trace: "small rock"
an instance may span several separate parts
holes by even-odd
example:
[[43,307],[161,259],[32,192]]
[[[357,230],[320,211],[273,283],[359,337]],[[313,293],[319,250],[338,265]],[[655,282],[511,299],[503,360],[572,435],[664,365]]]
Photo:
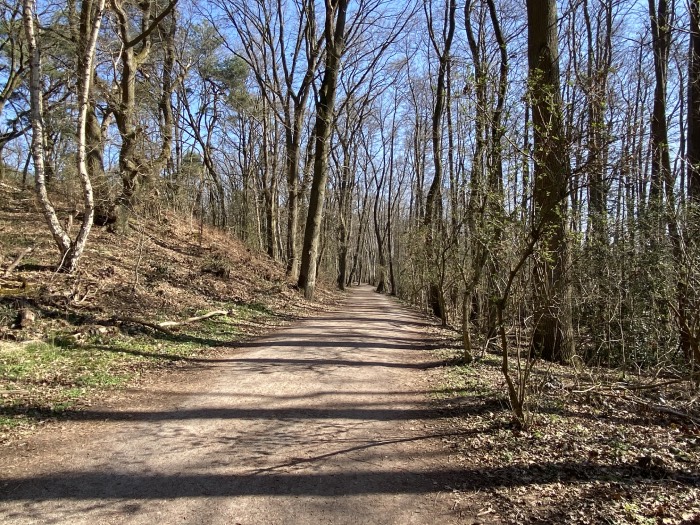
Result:
[[24,308],[19,312],[18,323],[17,321],[19,327],[24,329],[30,326],[35,322],[36,318],[36,313],[28,308]]

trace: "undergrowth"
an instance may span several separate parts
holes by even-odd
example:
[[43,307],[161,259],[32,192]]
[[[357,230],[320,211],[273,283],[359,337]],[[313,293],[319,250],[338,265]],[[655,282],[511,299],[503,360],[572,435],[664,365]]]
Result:
[[526,430],[513,424],[498,356],[486,351],[470,365],[460,364],[460,351],[453,334],[446,333],[437,357],[448,365],[439,372],[436,402],[442,410],[447,436],[442,440],[453,452],[452,460],[465,472],[464,481],[453,488],[457,508],[473,509],[475,504],[484,523],[533,524],[596,524],[600,523],[689,525],[700,523],[700,428],[691,412],[697,393],[686,383],[645,373],[635,378],[621,378],[618,371],[603,368],[573,367],[539,363],[528,383],[533,422]]

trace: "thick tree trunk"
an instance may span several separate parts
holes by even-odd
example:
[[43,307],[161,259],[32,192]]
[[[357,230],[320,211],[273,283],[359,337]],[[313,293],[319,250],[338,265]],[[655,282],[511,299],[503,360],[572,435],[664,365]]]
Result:
[[538,309],[535,329],[532,342],[532,354],[551,361],[568,362],[574,357],[574,348],[571,309],[570,285],[567,279],[568,254],[566,233],[567,211],[566,203],[568,188],[569,168],[567,156],[567,144],[564,135],[559,77],[556,0],[527,0],[528,30],[529,93],[531,99],[534,134],[534,228],[540,240],[542,253],[534,266],[533,280],[537,295]]
[[663,199],[663,189],[665,182],[671,175],[668,136],[668,127],[666,119],[666,107],[667,75],[670,46],[670,32],[668,16],[668,4],[666,0],[659,0],[657,8],[655,0],[649,0],[649,6],[652,34],[652,42],[654,57],[655,85],[650,131],[651,165],[651,176],[650,199],[654,213],[661,213],[661,207]]
[[120,57],[121,72],[118,99],[111,107],[114,114],[121,139],[119,155],[119,168],[122,181],[122,191],[117,201],[116,216],[117,228],[123,231],[127,229],[128,219],[135,203],[136,193],[141,178],[154,166],[147,166],[145,158],[138,148],[139,139],[144,130],[136,124],[136,76],[140,67],[149,55],[151,50],[151,35],[162,21],[174,10],[177,0],[171,0],[165,8],[155,18],[151,10],[152,6],[151,2],[138,3],[142,20],[142,32],[135,36],[131,36],[132,19],[124,0],[110,0],[111,9],[115,15],[116,28],[121,42]]
[[688,199],[694,206],[700,205],[700,0],[690,0],[690,55],[688,80],[687,159]]
[[[688,80],[687,139],[687,157],[686,161],[688,190],[686,203],[687,211],[685,231],[681,234],[673,216],[669,228],[674,246],[674,252],[679,274],[676,286],[677,300],[677,315],[679,327],[679,344],[687,360],[696,363],[700,362],[700,340],[697,328],[693,329],[693,325],[697,326],[698,307],[700,303],[697,290],[688,285],[692,278],[692,258],[697,256],[698,244],[698,235],[700,231],[700,0],[690,0],[690,43]],[[671,186],[666,192],[673,192],[672,181],[669,181]]]

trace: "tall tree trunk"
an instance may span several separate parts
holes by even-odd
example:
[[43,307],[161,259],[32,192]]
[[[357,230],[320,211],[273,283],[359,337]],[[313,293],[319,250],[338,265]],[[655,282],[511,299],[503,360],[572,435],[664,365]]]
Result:
[[379,183],[375,178],[376,187],[375,198],[373,208],[373,218],[374,230],[377,248],[378,278],[375,290],[379,293],[386,293],[386,282],[387,274],[384,235],[382,234],[379,215],[381,198],[381,192],[383,184],[384,176],[383,174]]
[[287,206],[288,210],[287,227],[287,244],[286,248],[287,256],[287,266],[286,270],[287,274],[293,278],[297,276],[299,269],[298,244],[299,210],[299,175],[300,145],[298,142],[300,135],[300,130],[295,136],[290,129],[286,129],[286,164],[287,184],[288,202]]
[[527,0],[528,29],[529,94],[531,101],[534,136],[534,183],[533,198],[535,235],[539,238],[542,254],[533,266],[534,272],[533,278],[537,295],[538,309],[536,323],[532,341],[532,354],[551,361],[568,362],[573,358],[574,348],[571,309],[570,285],[567,280],[568,255],[566,232],[566,219],[569,170],[566,139],[564,135],[559,75],[556,0]]
[[690,0],[690,54],[688,79],[687,156],[687,180],[688,188],[686,205],[687,209],[686,227],[684,238],[686,244],[685,259],[681,267],[678,288],[678,302],[680,333],[680,344],[687,358],[693,360],[696,364],[700,362],[700,334],[690,328],[693,324],[692,316],[697,316],[700,309],[700,296],[689,284],[692,267],[690,262],[698,253],[700,229],[700,0]]
[[[113,218],[113,205],[104,166],[104,139],[103,126],[97,116],[94,96],[95,72],[93,67],[89,78],[85,79],[79,76],[77,80],[78,91],[84,90],[83,83],[87,80],[90,84],[90,93],[88,97],[88,103],[85,127],[85,145],[87,153],[86,163],[95,194],[95,223],[101,225],[108,224]],[[81,3],[79,17],[76,22],[74,1],[70,1],[69,6],[71,25],[71,37],[82,58],[88,44],[87,40],[90,34],[90,24],[93,1]],[[108,113],[104,118],[107,122],[110,116]],[[77,65],[84,70],[84,64]]]
[[700,0],[690,0],[690,53],[688,83],[688,114],[687,123],[688,127],[687,138],[687,165],[688,201],[694,206],[700,205]]
[[352,200],[354,185],[352,179],[354,173],[351,167],[353,160],[351,157],[351,146],[348,142],[350,137],[344,137],[340,139],[343,154],[342,161],[342,165],[338,166],[338,170],[340,179],[338,201],[338,225],[337,229],[338,249],[338,268],[337,285],[340,290],[345,290],[348,273],[348,257],[351,225],[352,221]]
[[366,185],[362,200],[359,206],[360,212],[360,216],[358,220],[358,228],[356,242],[352,258],[352,266],[346,281],[346,285],[351,285],[355,276],[358,275],[358,285],[361,280],[360,272],[358,270],[359,265],[361,265],[360,257],[361,255],[367,223],[368,206],[367,205],[369,194],[369,185]]
[[79,48],[78,86],[77,101],[78,107],[76,164],[83,191],[83,218],[80,229],[75,241],[71,240],[69,232],[62,228],[55,210],[48,196],[45,183],[43,138],[44,127],[41,56],[35,29],[35,17],[31,0],[23,0],[23,20],[30,56],[30,91],[31,119],[33,131],[32,144],[32,153],[34,158],[36,191],[51,233],[61,253],[61,260],[58,266],[59,271],[71,273],[76,270],[85,247],[93,223],[94,213],[94,205],[92,187],[87,167],[86,128],[90,89],[90,82],[97,40],[104,10],[105,0],[89,1],[83,2],[82,8],[87,11],[86,20],[90,20],[85,27],[87,34],[84,47]]
[[[612,59],[612,7],[608,5],[600,5],[605,11],[603,41],[598,43],[603,49],[596,57],[592,24],[587,0],[582,4],[586,28],[588,61],[586,73],[587,79],[588,129],[587,134],[588,166],[590,185],[589,216],[588,226],[591,233],[590,240],[594,246],[601,248],[608,245],[607,218],[607,204],[606,163],[608,146],[607,129],[605,118],[608,77]],[[604,253],[599,253],[599,257],[604,257]]]
[[[424,224],[426,231],[426,253],[430,255],[434,250],[436,227],[441,221],[442,199],[443,170],[442,159],[442,121],[446,103],[446,79],[452,43],[456,25],[456,0],[448,0],[445,13],[445,20],[442,37],[442,51],[439,47],[438,39],[434,32],[432,21],[432,13],[428,14],[428,9],[426,5],[426,13],[429,19],[429,34],[434,48],[438,56],[438,73],[436,83],[435,102],[432,118],[432,132],[431,136],[433,153],[434,175],[426,197]],[[432,275],[428,284],[428,303],[434,314],[446,324],[446,313],[443,308],[442,291],[439,286],[437,275]],[[434,261],[434,266],[438,268],[438,261]]]
[[262,176],[262,182],[265,205],[265,241],[266,251],[269,257],[276,260],[277,256],[276,250],[277,244],[276,234],[277,228],[276,218],[277,184],[276,166],[277,162],[277,148],[276,143],[277,133],[272,133],[271,129],[276,129],[275,122],[270,118],[266,101],[263,99],[262,103],[263,107],[262,150],[263,157]]
[[653,211],[660,214],[663,197],[663,188],[665,183],[671,175],[671,169],[668,138],[668,127],[666,117],[666,102],[668,63],[670,48],[670,33],[669,6],[667,0],[659,0],[657,7],[656,0],[649,0],[649,8],[652,36],[652,43],[654,58],[655,86],[650,131],[651,167],[651,176],[650,199]]
[[345,28],[348,4],[348,0],[326,0],[325,32],[326,44],[325,70],[316,107],[316,119],[312,137],[315,147],[312,184],[311,188],[298,286],[303,289],[306,299],[313,299],[316,283],[319,240],[327,181],[331,133],[334,115],[336,93],[342,55],[345,49]]
[[136,76],[140,67],[149,55],[151,50],[151,35],[165,18],[174,10],[177,0],[171,0],[163,10],[156,16],[152,13],[153,3],[149,0],[137,4],[140,11],[142,31],[137,36],[132,35],[130,29],[133,25],[132,14],[125,4],[125,0],[110,0],[111,9],[115,15],[114,19],[121,44],[119,60],[121,67],[118,100],[111,106],[121,138],[121,144],[119,154],[119,168],[122,181],[122,190],[117,202],[116,218],[118,230],[126,231],[128,218],[135,203],[137,189],[141,179],[148,171],[149,167],[138,148],[139,139],[144,131],[136,123]]

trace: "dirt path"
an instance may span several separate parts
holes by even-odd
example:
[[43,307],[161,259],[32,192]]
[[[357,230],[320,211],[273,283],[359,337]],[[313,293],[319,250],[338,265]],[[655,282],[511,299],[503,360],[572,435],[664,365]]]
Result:
[[470,516],[462,515],[450,487],[460,476],[441,441],[439,415],[430,406],[428,373],[435,359],[422,348],[427,322],[366,287],[355,289],[343,307],[247,344],[192,375],[191,381],[164,382],[132,394],[128,402],[79,414],[60,432],[43,432],[17,450],[0,452],[0,523],[116,523],[289,524],[472,523]]

